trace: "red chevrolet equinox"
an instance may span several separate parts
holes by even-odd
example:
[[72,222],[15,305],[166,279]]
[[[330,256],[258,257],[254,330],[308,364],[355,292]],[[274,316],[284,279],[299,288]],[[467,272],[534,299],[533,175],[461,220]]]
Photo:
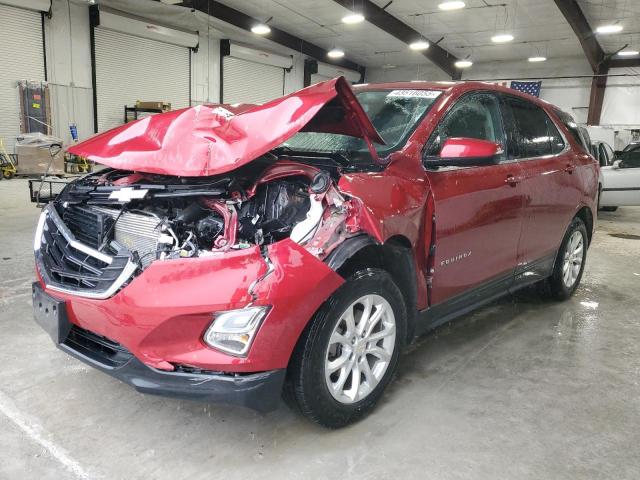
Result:
[[142,392],[241,405],[261,411],[273,410],[283,395],[307,417],[327,427],[341,427],[370,412],[393,377],[402,348],[416,336],[490,301],[533,283],[545,294],[561,301],[571,296],[580,282],[595,222],[599,174],[597,163],[581,145],[579,131],[570,116],[547,103],[509,89],[482,83],[401,83],[351,86],[339,77],[261,105],[202,105],[144,118],[96,136],[68,150],[106,167],[70,183],[40,214],[34,245],[38,281],[33,284],[34,316],[60,349]]

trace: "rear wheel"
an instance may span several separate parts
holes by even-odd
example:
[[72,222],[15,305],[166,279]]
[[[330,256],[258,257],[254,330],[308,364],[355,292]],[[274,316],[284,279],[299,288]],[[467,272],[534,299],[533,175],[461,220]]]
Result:
[[588,237],[586,227],[584,223],[580,218],[576,217],[569,226],[557,255],[552,275],[542,283],[543,291],[549,296],[557,300],[564,300],[569,298],[576,290],[581,280],[585,265],[588,242]]
[[406,329],[406,308],[400,291],[387,272],[377,269],[366,269],[357,272],[330,298],[314,317],[298,342],[290,363],[288,380],[285,389],[286,398],[306,416],[317,423],[330,428],[338,428],[353,422],[372,410],[390,381],[396,368]]

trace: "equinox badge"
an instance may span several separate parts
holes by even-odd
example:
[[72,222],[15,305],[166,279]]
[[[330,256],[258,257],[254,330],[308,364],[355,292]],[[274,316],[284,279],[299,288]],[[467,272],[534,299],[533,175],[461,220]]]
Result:
[[468,252],[461,253],[450,258],[441,261],[440,265],[443,266],[447,266],[454,263],[467,258],[471,255],[471,251],[466,251]]

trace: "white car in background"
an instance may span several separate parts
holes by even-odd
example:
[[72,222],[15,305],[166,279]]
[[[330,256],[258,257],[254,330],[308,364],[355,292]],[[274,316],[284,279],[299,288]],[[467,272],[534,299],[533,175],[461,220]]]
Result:
[[617,155],[613,165],[609,166],[601,167],[601,173],[602,187],[599,204],[602,211],[614,211],[620,206],[640,206],[640,143],[632,143]]

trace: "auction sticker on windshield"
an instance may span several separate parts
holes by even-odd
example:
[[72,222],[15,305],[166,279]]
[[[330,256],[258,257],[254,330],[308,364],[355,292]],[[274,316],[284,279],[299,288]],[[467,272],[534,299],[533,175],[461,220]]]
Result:
[[429,98],[434,99],[438,97],[442,92],[437,90],[412,90],[409,89],[405,90],[393,90],[386,96],[391,97],[412,97]]

